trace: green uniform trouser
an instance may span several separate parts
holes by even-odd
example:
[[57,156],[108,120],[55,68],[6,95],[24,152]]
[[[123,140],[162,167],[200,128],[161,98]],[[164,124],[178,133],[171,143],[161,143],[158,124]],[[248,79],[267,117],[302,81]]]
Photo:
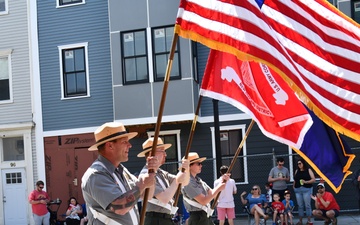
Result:
[[147,211],[145,218],[144,225],[174,225],[174,224],[172,220],[170,215],[166,215],[166,219],[163,214],[162,216],[160,213],[154,213],[150,212],[149,214]]
[[190,212],[190,216],[188,221],[188,225],[214,225],[212,219],[207,217],[207,213],[205,211],[201,210],[202,211],[198,211]]

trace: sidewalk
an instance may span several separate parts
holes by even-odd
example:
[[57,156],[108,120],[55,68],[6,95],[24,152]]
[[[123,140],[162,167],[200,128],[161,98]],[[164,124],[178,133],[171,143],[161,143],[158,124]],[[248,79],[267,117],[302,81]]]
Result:
[[[360,225],[360,214],[358,213],[353,213],[349,214],[343,213],[337,218],[338,220],[338,225]],[[243,217],[236,218],[234,221],[234,225],[246,225],[248,224],[248,220],[247,216],[241,216]],[[322,225],[325,223],[322,221],[314,220],[313,218],[313,224],[316,225]],[[294,220],[294,224],[296,224],[298,221],[297,217],[295,216]],[[267,225],[271,225],[271,221],[269,221],[268,220]],[[254,221],[252,220],[252,225]],[[304,221],[306,222],[306,218]]]

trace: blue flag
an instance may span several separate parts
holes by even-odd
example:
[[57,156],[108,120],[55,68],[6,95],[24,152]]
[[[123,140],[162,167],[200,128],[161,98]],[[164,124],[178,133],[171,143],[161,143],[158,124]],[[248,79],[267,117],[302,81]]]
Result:
[[352,172],[348,170],[355,157],[351,149],[339,134],[319,119],[313,112],[308,109],[308,111],[312,118],[313,124],[305,135],[303,143],[300,149],[293,148],[295,152],[305,159],[320,177],[325,180],[332,189],[337,193],[340,191],[342,184],[347,176],[351,174]]

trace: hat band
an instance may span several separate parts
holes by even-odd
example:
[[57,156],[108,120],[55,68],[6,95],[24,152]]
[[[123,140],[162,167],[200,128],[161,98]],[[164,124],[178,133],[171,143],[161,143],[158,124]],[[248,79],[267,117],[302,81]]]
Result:
[[[142,150],[145,150],[143,151],[151,149],[153,147],[151,146],[148,147]],[[161,146],[165,144],[159,144],[156,146]]]
[[194,161],[199,159],[201,158],[195,158],[197,159],[190,160],[190,162],[191,164],[193,160]]
[[127,133],[127,131],[121,131],[123,132],[118,132],[107,136],[103,138],[98,140],[98,141],[95,142],[98,143],[105,141],[107,139],[109,139],[117,136],[122,135]]

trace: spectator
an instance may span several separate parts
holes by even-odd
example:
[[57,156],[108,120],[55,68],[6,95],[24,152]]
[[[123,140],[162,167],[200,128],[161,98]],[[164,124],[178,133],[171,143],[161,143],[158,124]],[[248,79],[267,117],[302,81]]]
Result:
[[50,221],[50,214],[48,210],[47,205],[50,200],[49,196],[47,192],[43,191],[44,186],[44,182],[40,180],[36,182],[36,189],[31,192],[28,197],[29,202],[32,206],[33,217],[35,224],[36,225],[49,225]]
[[[220,225],[224,225],[225,221],[225,216],[228,220],[229,225],[234,225],[235,211],[234,197],[233,197],[237,192],[237,188],[234,180],[230,178],[229,179],[226,183],[225,188],[222,192],[221,192],[218,200],[217,209],[219,224]],[[218,179],[214,181],[214,187],[218,186],[219,184],[223,182],[223,176],[227,173],[228,169],[228,166],[224,165],[220,167],[220,171],[221,175]]]
[[290,191],[287,190],[286,189],[284,198],[285,198],[282,202],[285,207],[284,214],[284,220],[286,225],[289,220],[290,224],[291,225],[293,225],[293,216],[292,211],[294,207],[294,204],[292,200],[291,199],[291,195]]
[[68,201],[68,208],[66,212],[66,225],[79,225],[80,223],[80,218],[79,214],[82,214],[83,211],[81,206],[77,201],[75,197],[71,197]]
[[305,207],[307,219],[307,224],[311,224],[311,217],[312,213],[311,208],[311,195],[313,192],[313,184],[315,181],[315,177],[313,171],[308,166],[304,159],[300,158],[297,161],[297,169],[295,170],[293,186],[298,206],[299,221],[298,221],[296,225],[301,225],[303,224],[302,220],[304,216],[304,205]]
[[277,218],[279,217],[282,225],[284,224],[284,212],[285,208],[284,204],[280,201],[280,197],[278,193],[275,193],[273,196],[273,201],[271,206],[273,210],[273,225],[276,225],[277,223]]
[[325,220],[324,225],[328,225],[332,223],[332,225],[337,225],[337,218],[339,215],[340,208],[334,197],[330,192],[326,192],[325,190],[325,186],[322,182],[317,185],[317,192],[316,196],[312,194],[311,198],[315,201],[315,208],[317,208],[313,210],[313,215],[318,218],[323,219]]
[[259,185],[255,185],[252,187],[251,194],[250,192],[245,199],[244,196],[246,195],[246,191],[242,192],[241,197],[240,195],[241,199],[243,205],[249,205],[250,213],[254,215],[255,223],[257,225],[259,225],[260,221],[260,216],[262,216],[266,221],[269,217],[269,216],[265,214],[264,210],[267,206],[267,201],[265,195],[261,194],[261,190]]
[[[201,172],[202,168],[202,162],[207,158],[205,157],[200,158],[196,152],[191,152],[187,155],[190,162],[190,183],[186,186],[182,188],[183,198],[183,202],[187,211],[191,214],[188,220],[188,225],[213,225],[213,222],[211,218],[213,211],[210,207],[210,203],[217,194],[225,188],[226,183],[222,182],[217,186],[212,189],[203,181],[197,175]],[[229,178],[229,177],[226,173],[223,178],[226,182]]]
[[273,183],[272,189],[273,197],[275,193],[278,193],[280,197],[280,200],[283,200],[284,194],[287,189],[287,181],[288,183],[290,179],[289,170],[285,167],[284,166],[284,158],[278,156],[277,161],[277,166],[273,167],[270,171],[268,179],[268,183],[269,182]]
[[267,202],[268,202],[270,206],[272,202],[272,183],[268,182],[266,184],[265,182],[266,196]]

